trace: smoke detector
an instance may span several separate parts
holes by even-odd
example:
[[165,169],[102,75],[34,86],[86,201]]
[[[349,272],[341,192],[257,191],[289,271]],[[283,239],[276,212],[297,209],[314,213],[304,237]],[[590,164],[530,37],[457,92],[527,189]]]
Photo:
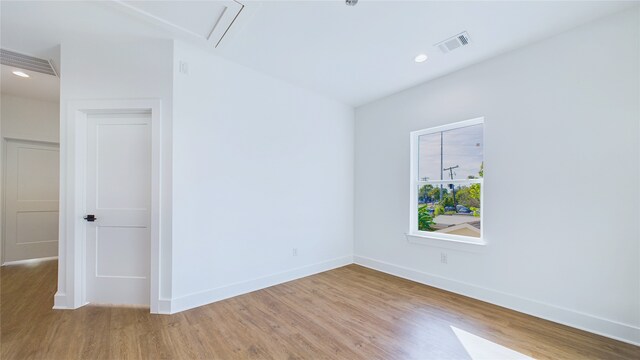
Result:
[[468,34],[466,31],[452,37],[438,43],[434,45],[440,49],[443,53],[447,53],[461,47],[466,46],[470,43],[470,39]]
[[346,0],[346,5],[351,6],[355,6],[358,2],[358,0]]
[[26,55],[3,49],[0,49],[0,62],[1,64],[17,68],[41,73],[54,76],[58,76],[50,61]]

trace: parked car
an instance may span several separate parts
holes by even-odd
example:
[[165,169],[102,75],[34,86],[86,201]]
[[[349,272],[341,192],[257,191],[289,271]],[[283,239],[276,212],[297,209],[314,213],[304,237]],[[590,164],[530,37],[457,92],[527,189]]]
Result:
[[452,206],[446,206],[445,208],[445,212],[454,211],[455,213],[456,209],[456,208]]
[[462,205],[457,205],[456,207],[456,211],[459,213],[465,214],[469,214],[473,212],[468,208]]

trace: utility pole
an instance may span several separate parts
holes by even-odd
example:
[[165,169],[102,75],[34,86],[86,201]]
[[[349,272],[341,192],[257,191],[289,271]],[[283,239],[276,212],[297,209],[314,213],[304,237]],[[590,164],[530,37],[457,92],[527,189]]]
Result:
[[[443,171],[449,171],[450,173],[450,179],[453,180],[454,176],[452,171],[460,166],[458,165],[455,166],[443,169]],[[455,190],[455,184],[452,184],[452,189],[453,197],[454,207],[456,207]]]

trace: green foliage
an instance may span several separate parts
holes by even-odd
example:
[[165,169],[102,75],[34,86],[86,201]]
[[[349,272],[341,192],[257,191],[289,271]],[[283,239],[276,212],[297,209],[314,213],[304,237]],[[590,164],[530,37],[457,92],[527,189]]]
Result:
[[429,212],[427,206],[422,206],[418,208],[418,229],[422,231],[432,231],[435,229],[431,226],[435,224],[433,220],[433,218]]
[[[474,216],[480,217],[480,202],[481,184],[472,184],[468,186],[458,186],[455,190],[455,203],[453,196],[453,191],[446,186],[441,188],[440,185],[425,185],[419,188],[419,199],[423,202],[436,202],[434,209],[433,216],[430,215],[426,207],[420,209],[425,215],[425,226],[431,227],[431,225],[426,225],[429,220],[433,225],[433,217],[441,215],[452,215],[458,213],[455,211],[445,211],[445,207],[453,207],[461,205],[471,210]],[[483,178],[484,172],[484,162],[481,162],[478,177],[474,176],[468,176],[469,179]]]
[[433,196],[430,194],[433,192],[434,186],[432,185],[424,185],[419,188],[419,193],[418,195],[419,199],[423,199],[426,203],[427,199],[433,199]]
[[[430,187],[428,191],[428,197],[434,201],[439,201],[440,199],[440,192],[441,190],[439,186],[426,185]],[[442,191],[443,195],[447,195],[448,191],[446,188],[443,188]]]
[[[468,187],[462,187],[456,190],[456,199],[458,203],[467,207],[471,209],[473,207],[480,208],[480,196],[481,184],[472,184]],[[484,172],[484,162],[482,162],[478,173],[479,177],[472,176],[468,176],[469,179],[483,178]]]
[[450,194],[444,194],[443,197],[444,198],[440,200],[439,205],[441,205],[444,207],[450,206],[454,206],[453,196]]
[[433,187],[428,193],[429,197],[435,201],[438,201],[440,198],[440,191],[438,187]]
[[[457,192],[459,203],[469,208],[473,212],[473,216],[478,217],[480,216],[480,204],[481,184],[472,184],[468,187],[462,188]],[[484,163],[482,162],[480,166],[480,169],[478,174],[480,178],[483,178],[484,172]]]
[[[471,184],[469,188],[469,194],[472,199],[476,200],[478,206],[468,207],[473,212],[473,217],[480,217],[480,202],[481,184]],[[484,172],[484,162],[482,162],[480,166],[479,175],[480,178],[483,178]]]
[[481,189],[480,184],[471,184],[469,188],[469,194],[471,198],[476,200],[478,201],[478,205],[475,207],[479,207],[480,195],[480,191]]
[[468,188],[467,186],[459,187],[456,191],[456,198],[457,204],[462,205],[468,208],[475,207],[477,208],[480,207],[479,190],[479,184],[472,184]]

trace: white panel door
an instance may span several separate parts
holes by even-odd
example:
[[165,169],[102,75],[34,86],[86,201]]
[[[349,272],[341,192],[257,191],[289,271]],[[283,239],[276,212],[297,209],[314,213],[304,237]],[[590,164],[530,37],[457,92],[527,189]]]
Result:
[[101,114],[88,116],[87,121],[86,214],[95,216],[95,221],[86,220],[86,240],[87,260],[86,267],[87,301],[96,304],[113,304],[148,305],[150,301],[149,279],[150,267],[150,207],[151,185],[151,161],[150,114]]
[[6,144],[5,181],[5,262],[56,256],[58,252],[58,215],[59,193],[59,147],[54,144],[8,140]]

